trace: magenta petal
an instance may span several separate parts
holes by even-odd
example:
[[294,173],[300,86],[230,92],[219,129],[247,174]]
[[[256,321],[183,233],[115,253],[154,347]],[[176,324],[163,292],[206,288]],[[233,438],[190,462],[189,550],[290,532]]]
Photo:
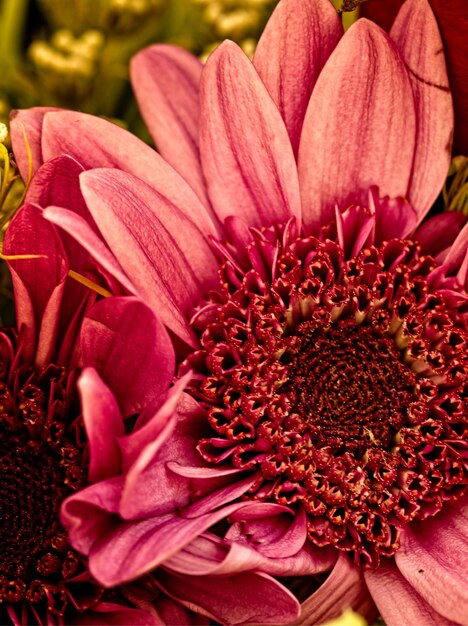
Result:
[[215,575],[220,576],[251,570],[262,569],[264,558],[251,548],[236,542],[227,541],[209,532],[206,532],[196,538],[165,562],[165,567],[173,572],[197,576]]
[[244,470],[240,468],[230,467],[225,468],[217,467],[196,467],[182,465],[174,460],[167,463],[167,468],[176,474],[188,478],[213,478],[224,476],[228,476],[240,473]]
[[[108,274],[114,278],[130,293],[136,295],[136,288],[126,275],[112,253],[101,238],[83,217],[70,210],[54,206],[50,206],[43,211],[43,217],[62,229],[81,246],[94,258],[99,266]],[[72,257],[74,262],[76,257]]]
[[245,504],[237,503],[222,508],[212,513],[189,520],[180,517],[175,513],[140,521],[121,523],[98,538],[91,548],[89,555],[90,572],[102,585],[111,587],[136,578],[154,569],[209,527],[222,519],[227,518],[231,512]]
[[126,519],[134,519],[167,513],[185,506],[190,502],[192,491],[189,487],[189,481],[184,477],[176,475],[167,468],[168,462],[175,459],[183,459],[189,463],[195,464],[202,461],[196,450],[196,445],[206,427],[206,417],[197,404],[190,396],[181,393],[186,382],[181,379],[171,389],[166,401],[150,422],[119,441],[122,452],[124,470],[129,466],[119,510],[122,517]]
[[60,519],[67,530],[71,545],[86,555],[97,538],[111,529],[116,519],[115,515],[118,511],[123,481],[122,477],[114,477],[90,486],[67,498],[61,506]]
[[460,501],[448,506],[436,516],[406,527],[401,536],[401,546],[395,556],[396,563],[400,571],[417,593],[429,603],[433,609],[445,617],[459,624],[465,623],[468,615],[468,587],[466,583],[466,556],[468,537],[468,499],[465,495]]
[[[43,164],[36,173],[28,189],[26,200],[43,208],[53,205],[64,207],[76,214],[86,221],[95,232],[97,230],[93,220],[87,208],[80,190],[79,175],[84,171],[82,166],[69,156],[63,155],[50,160]],[[62,234],[62,241],[68,257],[71,261],[73,270],[80,272],[89,259],[89,255],[73,238]]]
[[162,594],[157,600],[157,612],[160,617],[162,626],[166,626],[169,624],[176,624],[180,626],[191,626],[195,624],[200,625],[209,626],[209,619],[200,615],[196,615],[196,622],[194,619],[194,613],[189,609],[187,609],[178,602]]
[[331,573],[324,583],[308,598],[302,604],[301,616],[297,624],[303,626],[307,626],[311,624],[320,624],[334,618],[338,617],[345,609],[350,608],[364,616],[371,624],[376,616],[375,606],[369,594],[359,569],[352,565],[347,555],[341,553]]
[[467,220],[465,216],[458,212],[445,212],[429,219],[422,224],[414,234],[414,239],[421,244],[425,254],[429,254],[434,257],[448,250],[455,241]]
[[[175,439],[177,443],[177,435],[173,435],[177,420],[176,410],[187,381],[180,379],[172,388],[164,405],[158,412],[156,419],[134,434],[140,440],[143,433],[146,437],[146,443],[138,453],[138,455],[126,474],[125,485],[120,508],[120,515],[126,519],[135,519],[177,509],[186,504],[189,499],[189,490],[187,486],[187,481],[177,476],[168,474],[166,467],[166,455],[168,451],[164,445],[170,437]],[[135,438],[131,435],[127,438],[125,450],[128,451],[129,440],[134,446]],[[157,434],[154,430],[156,420],[161,429]],[[170,444],[166,447],[172,452],[175,446]]]
[[248,571],[257,570],[272,575],[282,576],[309,575],[322,572],[331,568],[336,560],[336,552],[328,549],[322,550],[311,545],[306,546],[292,557],[286,558],[266,557],[254,548],[258,547],[244,542],[223,540],[207,532],[195,539],[165,562],[165,567],[178,573],[202,576],[210,575],[223,576]]
[[296,166],[289,138],[280,114],[249,60],[235,44],[225,40],[210,57],[203,71],[201,86],[200,146],[204,173],[215,212],[222,221],[229,216],[241,217],[249,226],[269,226],[273,221],[286,222],[292,215],[300,220],[300,202]]
[[165,324],[182,339],[193,345],[195,340],[187,321],[194,308],[208,290],[217,283],[217,263],[207,240],[208,232],[202,230],[177,207],[144,183],[130,175],[117,170],[98,169],[81,174],[82,190],[91,212],[100,230],[114,254],[144,299],[157,313]]
[[119,473],[121,466],[120,451],[117,438],[124,434],[123,420],[115,398],[110,389],[106,386],[93,368],[85,368],[78,382],[78,388],[80,393],[83,418],[90,450],[89,479],[91,483],[103,480]]
[[265,574],[249,572],[221,578],[211,577],[194,577],[180,576],[167,572],[162,572],[158,579],[164,590],[187,606],[196,608],[213,619],[224,624],[286,624],[297,618],[300,608],[299,604],[293,594],[277,581]]
[[41,365],[49,362],[55,349],[61,300],[68,268],[63,247],[54,227],[43,218],[39,207],[26,203],[13,219],[5,235],[3,251],[7,255],[40,255],[40,258],[15,260],[9,262],[15,293],[15,298],[18,328],[23,328],[27,334],[24,341],[25,349],[23,356],[27,361],[35,355],[36,364]]
[[166,391],[174,375],[175,357],[171,341],[163,325],[159,322],[150,309],[136,298],[122,298],[102,299],[90,310],[83,322],[81,340],[82,357],[84,365],[94,367],[107,385],[112,389],[123,415],[137,413],[158,396]]
[[319,74],[343,33],[342,24],[337,12],[328,0],[282,0],[269,20],[259,41],[254,58],[255,68],[276,104],[285,122],[295,154],[297,154],[302,126],[309,100]]
[[199,84],[202,70],[202,65],[196,57],[183,49],[167,45],[154,45],[138,53],[131,61],[131,75],[132,83],[142,115],[159,151],[167,162],[188,182],[203,202],[207,205],[206,191],[201,168],[198,144]]
[[298,512],[283,506],[266,503],[254,503],[249,504],[232,516],[231,520],[236,522],[229,530],[225,537],[231,540],[244,542],[247,540],[264,556],[276,558],[283,558],[295,555],[302,549],[307,539],[307,522],[304,509],[299,507]]
[[[143,426],[135,428],[132,433],[123,438],[120,442],[124,461],[124,469],[127,471],[137,460],[148,444],[151,444],[158,439],[169,423],[173,421],[174,416],[181,403],[186,409],[190,416],[193,410],[194,422],[198,419],[196,408],[198,407],[197,403],[188,396],[182,395],[191,374],[189,373],[180,379],[169,389],[162,405],[152,412],[152,416],[147,420]],[[165,439],[161,441],[164,443]]]
[[200,228],[208,233],[214,233],[215,229],[205,207],[200,201],[195,193],[181,176],[155,151],[131,133],[112,123],[91,115],[69,111],[62,111],[45,115],[42,142],[44,159],[49,159],[66,153],[77,160],[85,169],[102,168],[115,168],[132,174],[149,185],[170,202],[182,210],[196,222]]
[[31,203],[34,203],[44,208],[50,205],[56,205],[66,207],[89,219],[90,215],[80,191],[79,180],[79,175],[84,171],[82,166],[74,159],[66,155],[63,155],[52,159],[43,164],[38,170],[32,180],[27,192],[26,200]]
[[188,518],[195,518],[206,513],[208,513],[214,509],[240,497],[258,480],[258,474],[254,474],[215,491],[209,495],[202,498],[193,504],[185,508],[181,513]]
[[400,197],[396,198],[380,198],[377,188],[372,188],[369,192],[369,205],[375,214],[375,242],[378,244],[393,238],[405,238],[414,232],[418,222],[418,218],[414,209],[406,199]]
[[458,280],[461,285],[468,289],[468,222],[460,232],[453,243],[443,263],[444,268],[448,274],[456,274]]
[[363,18],[354,24],[340,41],[320,74],[310,100],[304,123],[299,153],[299,172],[303,205],[303,221],[310,231],[316,231],[318,227],[332,219],[336,203],[342,211],[350,204],[367,205],[369,187],[378,185],[382,196],[394,197],[406,195],[411,173],[415,139],[415,117],[413,96],[405,67],[394,44],[379,27]]
[[32,159],[32,171],[35,172],[42,164],[44,160],[42,153],[41,141],[44,116],[48,113],[59,109],[48,107],[35,107],[25,110],[13,110],[10,116],[10,128],[11,140],[16,163],[17,163],[21,176],[25,182],[28,180],[29,172],[29,158],[27,152],[27,145],[25,139],[25,135],[31,151]]
[[130,624],[133,626],[164,626],[164,622],[157,620],[155,616],[146,611],[106,602],[101,602],[75,617],[74,623],[80,626],[127,626]]
[[409,624],[429,626],[448,626],[453,623],[447,620],[433,610],[429,604],[423,600],[401,574],[393,561],[381,562],[377,570],[370,569],[364,572],[365,579],[370,592],[387,626],[400,626],[404,624]]
[[364,246],[368,246],[374,243],[376,217],[365,207],[351,205],[342,213],[337,206],[335,211],[338,242],[344,251],[345,259],[349,259],[357,256]]
[[407,0],[403,5],[392,27],[390,35],[397,45],[407,68],[413,92],[416,109],[416,146],[413,165],[413,170],[408,192],[408,198],[415,209],[421,221],[437,197],[446,178],[450,163],[454,120],[453,107],[443,51],[443,46],[436,20],[427,0]]
[[[295,514],[291,523],[280,537],[275,541],[259,547],[259,551],[266,556],[270,557],[281,558],[292,556],[298,552],[305,545],[307,538],[307,519],[304,509],[301,507]],[[268,529],[268,523],[265,528]],[[270,524],[275,523],[270,521]]]

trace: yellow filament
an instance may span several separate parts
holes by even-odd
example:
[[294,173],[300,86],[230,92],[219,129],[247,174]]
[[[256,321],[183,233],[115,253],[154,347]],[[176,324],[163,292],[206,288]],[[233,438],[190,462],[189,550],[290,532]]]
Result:
[[41,254],[31,254],[9,255],[4,255],[4,254],[0,252],[0,259],[4,260],[5,261],[26,260],[42,258],[47,258],[47,255]]
[[8,177],[10,166],[9,156],[6,147],[2,144],[0,144],[0,155],[3,160],[4,166],[4,171],[3,180],[1,186],[1,190],[3,196],[4,194],[4,190],[6,186],[8,181]]
[[26,131],[23,124],[21,124],[22,131],[27,154],[28,158],[28,177],[23,194],[18,205],[20,207],[24,200],[33,176],[33,159],[31,150],[29,142],[27,136]]
[[111,297],[112,293],[107,290],[79,273],[72,270],[68,270],[68,276],[104,297]]

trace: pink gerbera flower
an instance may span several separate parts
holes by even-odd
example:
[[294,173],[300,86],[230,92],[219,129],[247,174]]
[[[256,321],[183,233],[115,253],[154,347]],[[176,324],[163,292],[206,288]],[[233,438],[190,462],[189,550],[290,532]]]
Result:
[[[148,416],[140,421],[141,430],[128,438],[131,461],[114,468],[114,475],[67,499],[62,515],[74,546],[88,556],[92,574],[105,586],[117,585],[160,568],[153,577],[169,596],[223,623],[261,622],[259,614],[223,615],[216,603],[227,577],[255,571],[254,597],[262,601],[266,583],[279,594],[277,615],[267,611],[269,620],[287,624],[296,618],[297,606],[287,587],[303,602],[298,624],[321,623],[350,605],[372,620],[377,607],[387,623],[463,624],[467,615],[466,568],[459,556],[466,551],[466,448],[468,231],[463,215],[445,214],[423,221],[439,192],[449,165],[453,117],[440,36],[426,0],[406,0],[389,37],[378,26],[361,19],[343,37],[340,22],[328,0],[282,0],[267,26],[252,65],[235,44],[224,42],[203,67],[186,52],[167,46],[149,48],[135,57],[132,75],[142,111],[164,160],[122,129],[85,115],[39,110],[20,113],[14,123],[24,122],[39,166],[31,191],[50,186],[50,176],[63,172],[62,188],[75,187],[74,198],[84,199],[93,219],[79,217],[57,191],[44,215],[75,237],[117,282],[114,288],[134,291],[154,309],[172,333],[181,367],[177,390],[190,380],[188,391],[168,420]],[[14,148],[21,167],[24,157],[18,138]]]

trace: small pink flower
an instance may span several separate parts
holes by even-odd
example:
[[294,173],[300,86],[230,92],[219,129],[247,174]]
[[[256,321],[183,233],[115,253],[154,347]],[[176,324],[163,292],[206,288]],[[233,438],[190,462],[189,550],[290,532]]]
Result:
[[[379,610],[388,625],[463,623],[467,612],[466,569],[458,556],[466,550],[466,425],[468,229],[461,214],[442,214],[424,221],[443,184],[450,160],[453,114],[440,38],[427,0],[406,0],[389,37],[377,26],[361,19],[343,37],[340,21],[327,0],[282,0],[267,26],[252,64],[234,44],[225,41],[203,67],[190,54],[169,46],[151,47],[134,58],[132,73],[139,103],[162,157],[118,127],[83,114],[35,110],[19,113],[13,125],[14,150],[21,167],[26,166],[19,138],[20,120],[27,128],[38,168],[29,194],[50,190],[45,216],[75,238],[115,281],[114,289],[139,294],[171,331],[181,372],[167,402],[140,416],[135,432],[119,440],[121,461],[112,474],[67,500],[61,512],[73,545],[89,557],[91,573],[106,587],[147,575],[170,597],[222,623],[322,623],[350,605],[371,621]],[[246,598],[239,614],[226,611],[225,597]],[[76,215],[75,202],[85,203],[92,217]],[[228,582],[246,575],[255,577],[246,584]],[[73,187],[72,199],[62,193]]]

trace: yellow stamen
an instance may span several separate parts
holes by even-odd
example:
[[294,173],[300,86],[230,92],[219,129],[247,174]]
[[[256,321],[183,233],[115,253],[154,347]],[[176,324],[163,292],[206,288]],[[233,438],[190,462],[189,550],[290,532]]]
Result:
[[20,206],[23,202],[27,192],[32,179],[33,173],[33,160],[32,153],[25,129],[23,124],[21,124],[22,131],[27,154],[28,158],[28,178],[22,195],[18,206]]
[[41,254],[31,254],[9,255],[4,255],[4,254],[0,252],[0,259],[4,260],[5,261],[26,260],[42,258],[47,258],[47,255]]
[[104,297],[111,297],[112,293],[106,289],[82,275],[72,270],[68,270],[68,276]]
[[5,191],[8,183],[8,179],[10,167],[10,163],[8,151],[4,145],[0,142],[0,157],[3,161],[3,179],[1,180],[0,191],[0,195],[2,199],[6,196]]

